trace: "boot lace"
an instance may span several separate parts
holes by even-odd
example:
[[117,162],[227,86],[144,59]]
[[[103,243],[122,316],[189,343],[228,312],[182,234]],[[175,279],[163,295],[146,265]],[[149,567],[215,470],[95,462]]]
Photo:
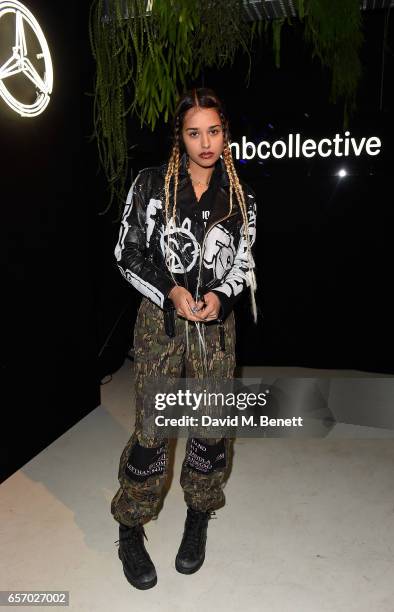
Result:
[[119,548],[120,542],[124,542],[129,541],[132,545],[128,549],[136,563],[142,565],[148,561],[148,556],[146,551],[143,545],[143,539],[141,539],[141,534],[148,540],[143,525],[138,525],[127,530],[120,534],[120,538],[114,542]]
[[189,509],[187,515],[184,534],[184,540],[182,546],[182,554],[186,555],[195,551],[200,542],[201,532],[201,528],[204,524],[204,523],[212,518],[217,518],[215,511],[200,512]]

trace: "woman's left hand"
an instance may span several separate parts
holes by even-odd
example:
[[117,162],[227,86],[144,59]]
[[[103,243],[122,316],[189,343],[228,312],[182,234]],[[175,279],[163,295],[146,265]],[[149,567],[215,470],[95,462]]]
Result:
[[216,294],[212,292],[208,292],[208,293],[204,295],[205,304],[201,300],[197,304],[198,308],[201,308],[198,313],[199,317],[204,320],[214,320],[218,318],[220,312],[221,306],[220,300]]

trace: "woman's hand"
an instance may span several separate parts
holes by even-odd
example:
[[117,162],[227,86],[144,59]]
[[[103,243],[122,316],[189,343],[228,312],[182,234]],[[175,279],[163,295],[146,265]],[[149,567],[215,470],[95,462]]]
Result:
[[178,286],[173,287],[168,296],[172,301],[176,310],[177,315],[185,318],[191,321],[204,321],[199,315],[199,311],[204,305],[203,301],[195,302],[190,292],[186,288],[176,285]]
[[205,302],[199,302],[200,305],[205,303],[205,307],[199,313],[202,320],[214,320],[218,318],[221,309],[221,305],[220,300],[216,294],[212,292],[209,292],[203,296]]

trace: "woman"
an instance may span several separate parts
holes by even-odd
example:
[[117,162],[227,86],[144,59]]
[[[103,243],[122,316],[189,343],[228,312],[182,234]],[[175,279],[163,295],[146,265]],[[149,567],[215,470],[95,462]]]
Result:
[[[252,312],[256,323],[254,260],[251,249],[256,237],[256,199],[251,189],[239,181],[232,159],[228,120],[222,103],[212,90],[199,88],[185,93],[178,102],[174,119],[174,141],[169,161],[161,166],[143,169],[134,181],[127,199],[115,252],[118,267],[125,278],[143,295],[134,330],[136,409],[135,429],[121,456],[118,475],[120,487],[111,503],[111,512],[119,524],[119,554],[127,579],[135,588],[145,589],[154,586],[157,580],[155,567],[144,545],[144,522],[156,518],[168,466],[168,440],[151,435],[144,427],[144,396],[153,377],[181,378],[183,371],[188,378],[201,379],[208,376],[217,381],[231,380],[235,366],[235,324],[233,306],[245,288],[250,287]],[[208,519],[224,504],[223,490],[229,454],[229,439],[188,438],[180,481],[187,506],[187,514],[182,541],[175,562],[177,571],[187,574],[197,571],[204,561]]]

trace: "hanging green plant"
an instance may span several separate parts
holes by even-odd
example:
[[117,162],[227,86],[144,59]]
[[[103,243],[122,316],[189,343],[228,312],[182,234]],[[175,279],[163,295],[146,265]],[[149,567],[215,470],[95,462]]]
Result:
[[[251,69],[251,49],[255,37],[267,36],[268,28],[272,26],[272,42],[276,67],[280,67],[280,47],[282,27],[286,19],[255,22],[244,21],[244,0],[149,0],[92,0],[89,19],[89,33],[92,52],[96,62],[96,72],[93,113],[93,138],[97,140],[99,159],[109,185],[110,201],[103,214],[109,209],[116,194],[119,199],[119,210],[123,209],[128,173],[129,152],[135,145],[128,146],[126,124],[127,117],[131,112],[140,119],[141,126],[148,125],[153,131],[160,116],[166,122],[174,110],[178,95],[207,67],[221,67],[233,64],[236,53],[241,49],[248,57],[248,67],[245,77],[245,86],[249,84]],[[361,70],[358,54],[362,39],[360,10],[357,0],[297,0],[298,17],[304,22],[305,39],[321,62],[332,71],[332,85],[331,102],[343,96],[346,108],[354,109],[356,89]]]
[[359,0],[298,0],[299,17],[305,20],[304,36],[307,43],[311,44],[313,57],[317,56],[322,64],[330,70],[332,77],[332,84],[329,102],[334,103],[342,98],[344,102],[344,128],[348,128],[349,116],[356,108],[356,93],[362,70],[360,58],[360,51],[364,38],[362,27],[362,20]]

